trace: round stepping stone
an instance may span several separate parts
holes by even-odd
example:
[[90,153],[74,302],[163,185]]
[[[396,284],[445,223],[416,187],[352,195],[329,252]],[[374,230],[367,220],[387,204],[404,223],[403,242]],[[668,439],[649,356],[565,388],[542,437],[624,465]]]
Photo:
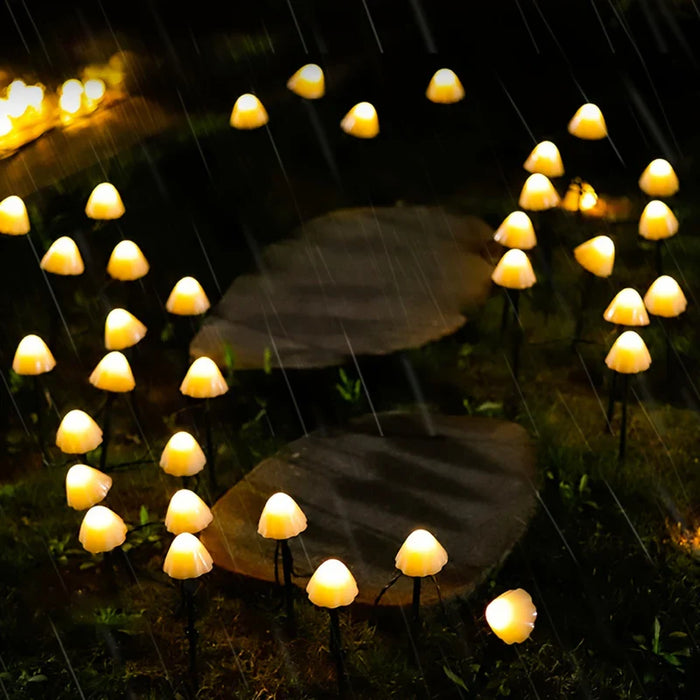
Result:
[[492,266],[480,256],[494,231],[479,218],[449,214],[437,207],[408,207],[360,208],[335,211],[305,223],[294,238],[268,246],[263,252],[260,273],[236,278],[190,345],[192,356],[206,355],[222,363],[227,344],[233,350],[236,369],[260,369],[268,354],[274,367],[309,368],[343,364],[350,355],[379,355],[422,345],[454,332],[467,320],[463,312],[484,303],[490,292]]
[[[274,542],[257,535],[257,521],[268,497],[281,490],[293,497],[308,517],[308,529],[290,542],[298,572],[310,573],[326,558],[337,557],[347,564],[357,580],[360,591],[358,601],[370,605],[395,572],[393,559],[405,538],[418,526],[430,530],[448,551],[449,561],[437,578],[444,598],[467,593],[506,555],[524,531],[535,506],[534,453],[527,432],[517,424],[489,418],[420,414],[387,413],[364,417],[346,429],[329,432],[316,432],[293,442],[275,456],[264,460],[215,504],[213,524],[201,535],[217,566],[259,580],[274,581]],[[403,576],[382,599],[382,605],[404,605],[410,602],[413,582]],[[431,582],[425,582],[422,601],[429,603],[437,602],[437,592]],[[295,578],[295,584],[304,588],[307,578]]]

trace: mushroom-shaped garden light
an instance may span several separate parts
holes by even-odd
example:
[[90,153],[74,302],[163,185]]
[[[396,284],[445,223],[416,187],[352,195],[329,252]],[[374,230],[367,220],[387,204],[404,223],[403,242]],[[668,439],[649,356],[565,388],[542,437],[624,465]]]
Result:
[[177,477],[181,477],[184,481],[202,471],[206,462],[206,457],[199,444],[189,432],[179,431],[172,435],[163,449],[159,463],[164,472]]
[[490,602],[485,611],[485,615],[488,625],[499,638],[507,644],[522,643],[528,638],[533,631],[537,614],[536,608],[532,601],[531,596],[523,589],[519,588],[514,590],[508,590]]
[[211,510],[197,494],[187,489],[180,489],[171,497],[165,518],[165,525],[167,530],[175,535],[185,532],[194,534],[204,529],[212,522],[213,516]]
[[83,463],[87,453],[97,448],[102,443],[102,431],[95,421],[88,414],[81,410],[75,409],[70,411],[63,417],[56,434],[56,445],[64,454],[77,454],[83,456]]
[[601,110],[597,105],[590,103],[586,103],[579,108],[571,119],[568,125],[568,132],[579,139],[588,140],[599,140],[604,138],[608,135],[606,123]]
[[268,123],[269,119],[267,112],[259,99],[254,94],[246,93],[239,96],[234,104],[230,118],[230,126],[236,129],[243,130],[252,130],[263,126]]
[[42,269],[55,275],[68,276],[81,275],[84,271],[84,264],[79,250],[74,240],[66,235],[55,240],[44,255],[40,263]]
[[105,506],[95,505],[88,510],[83,519],[79,533],[79,540],[85,550],[93,554],[110,552],[125,542],[127,531],[127,527],[121,517]]
[[81,464],[75,464],[68,470],[65,481],[66,496],[68,506],[76,510],[84,510],[88,509],[104,500],[112,485],[112,478],[108,475],[87,465]]
[[105,320],[104,339],[105,348],[109,350],[123,350],[135,345],[146,335],[147,327],[138,319],[132,314],[126,310],[121,308],[116,308],[109,312]]
[[524,163],[523,166],[525,170],[531,173],[539,173],[544,175],[549,178],[561,177],[564,173],[564,167],[559,150],[553,142],[549,141],[543,141],[537,144]]
[[679,183],[678,178],[672,166],[667,160],[658,158],[650,162],[643,172],[639,179],[639,186],[641,190],[651,197],[668,197],[674,195],[679,189]]
[[150,268],[148,261],[137,244],[129,240],[123,240],[115,246],[112,252],[107,265],[107,273],[114,279],[122,281],[131,281],[139,279],[146,275]]
[[499,226],[494,234],[493,239],[503,246],[509,248],[515,248],[523,250],[528,250],[534,248],[537,242],[535,231],[531,219],[525,212],[519,211],[514,211],[507,216]]
[[340,123],[341,128],[345,133],[358,138],[368,139],[376,137],[379,132],[379,123],[377,113],[375,108],[370,102],[360,102],[351,108],[351,109],[343,118]]
[[88,217],[94,220],[113,220],[121,218],[125,212],[125,208],[120,195],[113,183],[105,182],[99,184],[94,188],[89,197],[85,208],[85,212]]
[[645,206],[640,218],[638,229],[640,236],[648,240],[656,242],[655,254],[657,275],[661,275],[663,263],[662,258],[662,249],[665,240],[673,236],[678,232],[679,224],[675,215],[665,203],[659,200],[653,200]]
[[287,88],[299,96],[306,99],[312,100],[319,99],[325,95],[325,80],[323,70],[316,64],[311,63],[303,66],[292,75],[287,82]]
[[434,103],[441,104],[452,104],[460,101],[465,97],[465,92],[461,82],[453,70],[446,68],[441,68],[433,75],[426,90],[426,95],[427,99]]
[[0,234],[4,234],[13,236],[24,235],[30,231],[30,224],[26,207],[24,202],[19,196],[11,195],[0,201]]

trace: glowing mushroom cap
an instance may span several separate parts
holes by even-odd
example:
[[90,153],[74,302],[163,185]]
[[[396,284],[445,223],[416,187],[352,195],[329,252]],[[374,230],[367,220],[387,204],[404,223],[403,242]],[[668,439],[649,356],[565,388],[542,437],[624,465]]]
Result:
[[647,291],[644,297],[644,302],[647,309],[653,315],[670,318],[678,316],[686,310],[687,304],[686,297],[677,282],[673,277],[666,275],[662,275],[655,280]]
[[623,374],[634,374],[647,370],[651,363],[651,357],[647,348],[642,338],[634,331],[624,331],[616,340],[605,359],[605,363],[610,369]]
[[97,185],[93,190],[89,197],[85,210],[86,215],[91,219],[100,220],[112,220],[120,218],[126,212],[120,194],[114,185],[108,182],[104,182]]
[[258,98],[254,94],[245,93],[238,97],[233,107],[230,119],[230,125],[234,128],[244,130],[249,130],[261,127],[269,121],[268,115],[264,107]]
[[571,212],[580,212],[585,213],[595,209],[598,204],[599,200],[598,196],[593,187],[588,182],[583,182],[577,178],[572,181],[569,186],[566,193],[561,202],[561,208]]
[[0,233],[10,235],[22,235],[27,234],[30,230],[30,224],[26,207],[23,200],[18,196],[12,195],[7,197],[0,202]]
[[118,308],[112,310],[107,316],[105,323],[104,340],[106,349],[111,350],[122,350],[137,344],[146,334],[147,328],[142,322],[125,309]]
[[553,142],[545,140],[537,144],[526,160],[523,165],[524,169],[531,173],[539,173],[544,175],[549,178],[559,177],[564,174],[564,167],[559,150]]
[[193,362],[187,372],[180,386],[180,390],[183,394],[196,398],[212,398],[226,393],[229,388],[216,363],[208,357],[200,357]]
[[507,251],[501,258],[493,272],[491,278],[494,283],[504,288],[521,290],[533,286],[536,282],[536,278],[531,264],[526,254],[520,249],[513,248]]
[[493,237],[495,241],[508,248],[517,248],[523,250],[531,249],[536,246],[537,242],[535,231],[531,219],[525,212],[519,211],[514,211],[507,216],[495,232]]
[[62,420],[57,431],[55,443],[62,452],[69,454],[83,454],[91,451],[102,443],[102,430],[89,415],[81,410],[75,409],[68,412]]
[[82,95],[84,91],[84,87],[82,82],[78,79],[74,78],[65,81],[62,85],[60,89],[60,94],[71,95]]
[[648,195],[654,197],[666,197],[674,195],[679,189],[679,183],[678,178],[671,164],[666,159],[655,159],[646,167],[639,179],[639,188]]
[[203,470],[206,459],[203,451],[198,443],[190,433],[184,431],[180,431],[171,436],[162,452],[159,464],[165,473],[178,477],[191,476]]
[[578,109],[568,124],[568,132],[578,138],[586,140],[598,140],[607,137],[607,127],[602,113],[600,109],[597,105],[590,103],[586,103]]
[[540,173],[534,173],[528,177],[521,191],[519,199],[519,206],[523,209],[533,211],[540,211],[550,209],[558,206],[560,202],[560,197],[548,177]]
[[415,529],[406,539],[395,557],[395,566],[405,575],[411,577],[424,577],[436,574],[444,567],[448,560],[447,552],[431,533],[423,529]]
[[127,528],[121,517],[105,506],[95,505],[88,510],[83,519],[79,533],[79,539],[85,550],[94,554],[104,552],[108,552],[123,544],[126,538]]
[[610,276],[613,270],[615,255],[615,246],[613,241],[607,236],[603,235],[599,235],[581,244],[574,249],[574,254],[575,258],[580,265],[589,272],[596,276],[605,278]]
[[267,500],[260,517],[257,530],[261,537],[278,540],[282,540],[294,537],[307,528],[307,518],[301,509],[293,499],[285,493],[279,492],[274,494]]
[[324,96],[325,92],[325,80],[323,70],[316,64],[311,63],[305,65],[295,72],[289,79],[286,84],[288,89],[301,97],[308,99],[318,99]]
[[81,464],[75,464],[68,470],[65,481],[66,494],[68,506],[76,510],[85,510],[101,502],[106,496],[112,485],[112,478],[108,475],[87,465]]
[[196,578],[212,570],[213,564],[212,557],[199,539],[190,533],[184,532],[176,536],[170,546],[163,565],[163,571],[172,578],[180,580]]
[[85,95],[89,100],[98,101],[104,97],[106,90],[105,82],[101,79],[97,78],[87,80],[84,84],[84,91]]
[[131,281],[136,280],[146,275],[150,268],[149,264],[138,245],[132,241],[128,240],[123,240],[116,245],[112,252],[108,262],[107,269],[108,274],[113,278],[122,281]]
[[196,533],[206,528],[213,520],[212,512],[203,500],[193,491],[186,489],[181,489],[176,492],[170,500],[165,519],[166,530],[176,535],[186,532]]
[[190,276],[186,276],[178,281],[173,288],[166,302],[166,308],[168,312],[177,315],[196,315],[204,313],[210,308],[210,303],[208,298],[199,282],[194,278]]
[[610,303],[604,313],[604,319],[609,322],[617,325],[628,326],[644,326],[649,324],[649,318],[643,300],[637,291],[632,288],[625,288],[618,293]]
[[360,102],[351,108],[349,112],[344,116],[340,123],[341,129],[346,133],[355,137],[367,139],[376,137],[379,132],[379,123],[376,110],[372,104],[368,102]]
[[336,559],[328,559],[318,567],[308,582],[306,589],[309,599],[315,606],[331,609],[351,604],[359,592],[355,579],[345,564]]
[[89,378],[89,383],[99,389],[110,392],[119,393],[129,392],[133,390],[135,386],[135,380],[129,363],[126,357],[120,351],[112,351],[103,357],[94,369]]
[[537,610],[532,601],[531,596],[523,589],[519,588],[512,590],[508,590],[489,603],[485,611],[486,620],[493,632],[503,641],[508,644],[521,643],[525,641],[533,631],[537,614]]
[[432,102],[442,104],[450,104],[459,102],[464,98],[465,92],[461,82],[456,74],[451,69],[445,68],[441,68],[435,72],[430,81],[426,91],[426,97]]
[[18,375],[37,375],[49,372],[55,367],[56,362],[50,350],[44,341],[37,335],[31,334],[24,337],[18,345],[13,359],[12,368]]
[[639,220],[639,235],[648,240],[661,240],[671,237],[677,233],[679,226],[677,218],[668,206],[663,202],[659,200],[653,200],[646,205]]
[[74,275],[81,275],[84,271],[84,264],[79,250],[75,242],[69,236],[64,236],[54,241],[43,257],[40,264],[41,268],[50,273],[67,276]]

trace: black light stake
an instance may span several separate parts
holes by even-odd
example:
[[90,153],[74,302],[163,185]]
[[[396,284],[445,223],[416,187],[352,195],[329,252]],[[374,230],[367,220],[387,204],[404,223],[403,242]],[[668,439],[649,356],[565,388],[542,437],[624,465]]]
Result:
[[342,694],[347,684],[346,674],[343,655],[338,609],[336,608],[329,609],[330,626],[330,652],[334,660],[336,668],[336,675],[340,693]]
[[197,583],[195,579],[189,579],[182,581],[181,587],[186,618],[185,634],[188,641],[188,666],[190,681],[195,691],[199,688],[198,668],[197,663],[198,635],[195,623],[195,606],[194,597]]
[[626,454],[627,415],[628,403],[629,374],[623,374],[622,401],[622,412],[619,443],[618,460],[620,463],[624,463]]

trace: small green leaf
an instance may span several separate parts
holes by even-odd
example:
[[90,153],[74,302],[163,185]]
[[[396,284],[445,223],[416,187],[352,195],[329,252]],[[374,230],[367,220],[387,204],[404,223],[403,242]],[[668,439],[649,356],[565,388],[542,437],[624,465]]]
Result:
[[468,688],[462,678],[449,669],[447,666],[443,665],[443,670],[448,679],[451,680],[454,684],[468,692]]
[[149,521],[149,513],[147,508],[145,505],[141,505],[139,512],[139,521],[141,526],[146,525]]
[[265,374],[269,375],[272,371],[272,353],[270,347],[265,347],[263,354],[263,369]]
[[44,682],[48,680],[47,676],[46,676],[42,674],[37,674],[32,676],[26,681],[30,683],[39,682]]

